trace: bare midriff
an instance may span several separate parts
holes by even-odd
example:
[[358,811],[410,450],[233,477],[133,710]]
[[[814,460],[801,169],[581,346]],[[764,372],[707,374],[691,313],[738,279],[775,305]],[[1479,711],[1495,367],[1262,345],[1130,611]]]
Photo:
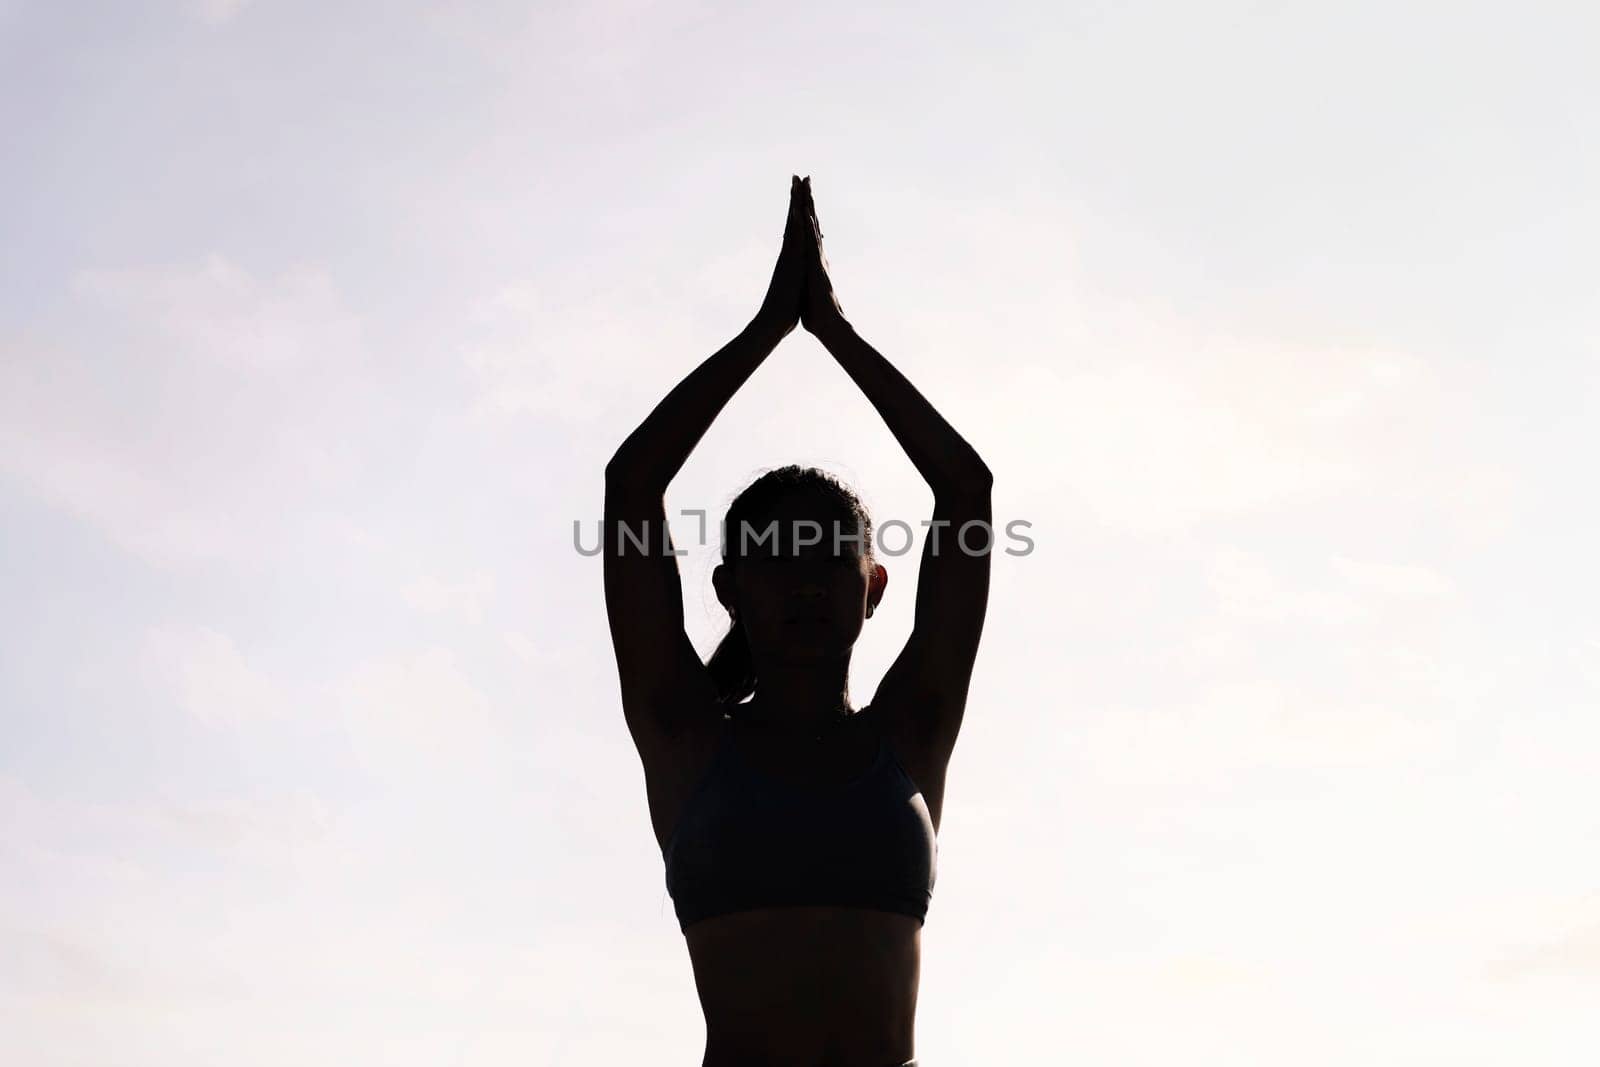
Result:
[[737,912],[696,922],[684,932],[708,1032],[704,1067],[880,1067],[914,1058],[914,1021],[920,968],[921,924],[911,916],[860,908],[799,906]]

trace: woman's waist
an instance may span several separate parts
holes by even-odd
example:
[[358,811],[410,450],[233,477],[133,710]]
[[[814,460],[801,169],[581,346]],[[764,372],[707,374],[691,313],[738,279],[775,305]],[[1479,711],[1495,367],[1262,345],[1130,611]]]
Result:
[[753,1038],[779,1049],[797,1045],[817,1057],[805,1062],[886,1063],[909,1060],[920,971],[921,925],[914,917],[864,908],[796,906],[737,912],[692,924],[685,933],[711,1046],[725,1048]]

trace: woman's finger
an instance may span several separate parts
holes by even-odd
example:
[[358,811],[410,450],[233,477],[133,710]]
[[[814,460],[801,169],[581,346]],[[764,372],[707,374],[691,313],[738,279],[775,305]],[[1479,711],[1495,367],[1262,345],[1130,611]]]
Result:
[[823,235],[817,215],[809,175],[804,179],[803,186],[805,195],[807,211],[813,224],[817,236],[820,240]]
[[800,232],[799,228],[804,219],[802,190],[798,176],[792,176],[791,197],[785,224],[784,239],[786,244],[798,239]]

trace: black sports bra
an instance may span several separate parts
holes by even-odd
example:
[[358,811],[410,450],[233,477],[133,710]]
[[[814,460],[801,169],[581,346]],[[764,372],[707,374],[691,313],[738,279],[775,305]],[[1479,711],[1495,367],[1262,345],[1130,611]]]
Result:
[[789,782],[762,772],[740,757],[731,722],[725,719],[717,754],[686,806],[664,850],[666,882],[682,930],[699,920],[738,911],[779,906],[824,905],[861,907],[910,915],[924,923],[936,877],[937,840],[923,795],[881,734],[876,762],[863,776],[847,784]]

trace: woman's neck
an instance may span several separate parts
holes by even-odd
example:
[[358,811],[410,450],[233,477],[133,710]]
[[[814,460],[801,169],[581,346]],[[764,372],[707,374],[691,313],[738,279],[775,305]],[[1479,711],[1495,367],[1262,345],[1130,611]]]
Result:
[[813,669],[803,673],[779,670],[774,678],[761,674],[756,693],[745,706],[750,719],[782,729],[808,730],[832,724],[854,712],[850,703],[847,674],[830,672],[821,676]]

